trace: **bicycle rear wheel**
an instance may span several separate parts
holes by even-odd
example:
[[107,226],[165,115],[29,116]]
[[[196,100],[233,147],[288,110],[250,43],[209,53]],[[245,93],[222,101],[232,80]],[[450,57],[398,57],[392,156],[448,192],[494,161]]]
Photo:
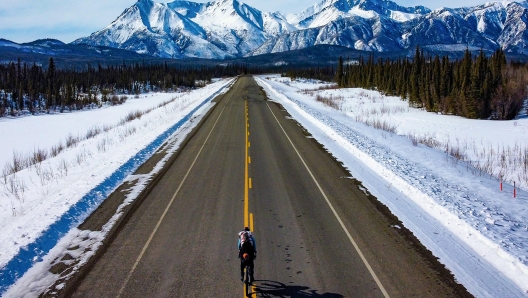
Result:
[[250,292],[250,286],[251,286],[249,278],[250,278],[249,273],[249,266],[246,266],[245,269],[245,281],[244,279],[245,287],[245,291],[246,297],[251,297]]

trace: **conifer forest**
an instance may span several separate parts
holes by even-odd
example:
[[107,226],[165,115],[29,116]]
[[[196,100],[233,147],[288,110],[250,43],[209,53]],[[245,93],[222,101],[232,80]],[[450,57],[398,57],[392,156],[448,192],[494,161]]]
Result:
[[232,65],[209,67],[177,67],[164,64],[151,65],[138,63],[127,65],[104,66],[98,65],[94,67],[89,65],[84,69],[57,69],[52,57],[46,69],[35,64],[29,65],[19,62],[12,62],[6,65],[0,65],[0,117],[10,116],[14,117],[28,114],[59,113],[90,108],[97,108],[104,104],[114,105],[123,103],[129,95],[133,95],[151,91],[166,91],[198,87],[216,77],[234,76],[250,71],[246,65]]
[[407,99],[411,107],[422,108],[427,111],[460,116],[472,119],[491,119],[504,120],[514,118],[521,110],[527,95],[528,77],[528,69],[525,64],[512,62],[508,63],[503,50],[498,50],[488,57],[481,50],[475,58],[467,49],[463,58],[457,61],[450,61],[448,57],[428,57],[417,47],[413,59],[381,60],[374,61],[371,55],[367,61],[361,59],[355,64],[340,58],[338,64],[334,80],[341,87],[355,87],[371,89],[375,89],[387,95],[399,96],[403,99]]
[[293,78],[302,77],[337,83],[339,88],[363,88],[377,91],[390,96],[399,96],[409,102],[409,106],[448,115],[456,115],[472,119],[483,119],[504,120],[513,119],[523,108],[523,104],[528,94],[527,90],[528,82],[528,67],[525,63],[507,62],[504,51],[498,50],[488,57],[481,51],[474,57],[467,49],[462,60],[450,60],[449,57],[427,56],[417,46],[413,59],[401,58],[394,61],[390,60],[374,59],[372,55],[365,59],[361,57],[355,61],[340,57],[337,64],[337,69],[333,67],[326,67],[298,69],[288,69],[284,75]]

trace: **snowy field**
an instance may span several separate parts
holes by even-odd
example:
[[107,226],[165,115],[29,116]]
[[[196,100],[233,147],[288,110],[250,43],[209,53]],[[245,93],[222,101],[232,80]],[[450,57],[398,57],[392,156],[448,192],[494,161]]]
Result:
[[[260,76],[257,80],[272,100],[277,101],[321,143],[350,170],[351,174],[392,211],[455,275],[476,297],[528,297],[528,283],[528,197],[525,170],[528,119],[522,118],[510,121],[485,121],[438,115],[411,108],[398,98],[382,96],[376,92],[358,89],[327,89],[328,84],[304,80],[291,81],[277,76]],[[58,278],[48,272],[54,261],[64,255],[67,248],[76,247],[78,256],[87,250],[95,251],[119,214],[100,232],[81,231],[75,228],[113,189],[126,180],[138,180],[124,205],[133,201],[153,174],[163,165],[163,160],[151,174],[138,177],[130,174],[162,144],[170,143],[173,153],[185,136],[212,105],[211,99],[227,89],[232,80],[222,80],[190,93],[155,93],[128,100],[124,105],[68,114],[0,120],[0,137],[4,140],[0,149],[0,167],[13,162],[15,156],[26,158],[41,150],[48,152],[62,144],[65,148],[54,157],[12,175],[2,175],[0,197],[0,297],[35,297]],[[122,121],[138,111],[149,111],[136,120]],[[513,181],[519,186],[513,199]],[[504,177],[503,191],[497,177]]]
[[[329,84],[301,79],[294,81],[276,76],[260,76],[258,81],[271,99],[278,102],[340,161],[344,164],[355,178],[363,182],[364,186],[392,211],[454,274],[457,280],[477,297],[528,297],[528,197],[526,179],[525,154],[528,142],[528,119],[524,118],[508,121],[471,120],[453,116],[439,115],[408,107],[407,103],[399,98],[383,96],[377,92],[360,89],[332,89]],[[523,188],[516,188],[514,197],[514,181]],[[504,177],[502,192],[499,177]],[[426,143],[434,148],[423,145],[419,141]]]

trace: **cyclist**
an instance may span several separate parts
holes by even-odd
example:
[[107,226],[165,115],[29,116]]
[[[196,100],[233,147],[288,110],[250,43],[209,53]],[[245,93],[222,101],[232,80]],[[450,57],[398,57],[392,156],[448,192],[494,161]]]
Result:
[[249,265],[249,281],[250,283],[254,282],[254,261],[256,258],[257,249],[256,251],[256,242],[254,237],[249,228],[245,226],[244,230],[238,233],[239,238],[238,243],[239,257],[241,261],[240,269],[241,267],[241,280],[244,281],[244,268]]

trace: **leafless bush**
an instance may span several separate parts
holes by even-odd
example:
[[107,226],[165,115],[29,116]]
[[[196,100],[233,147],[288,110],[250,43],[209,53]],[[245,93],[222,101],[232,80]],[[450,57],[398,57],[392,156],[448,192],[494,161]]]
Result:
[[414,134],[409,134],[408,137],[411,141],[412,145],[416,147],[417,146],[419,142],[417,136]]
[[342,105],[344,100],[344,98],[343,96],[339,96],[333,97],[335,96],[331,95],[328,97],[323,96],[318,94],[316,97],[316,101],[323,103],[325,105],[338,110],[341,110]]
[[8,184],[7,183],[7,180],[9,176],[10,175],[11,175],[9,168],[7,166],[5,167],[4,168],[1,176],[2,180],[1,180],[4,185]]
[[11,175],[8,179],[6,184],[5,187],[8,192],[20,202],[24,202],[24,195],[25,191],[27,188],[23,180],[19,178],[15,175]]
[[51,151],[50,153],[51,157],[56,157],[58,155],[65,149],[63,144],[61,142],[54,146],[52,146]]
[[313,96],[315,94],[316,90],[308,89],[304,89],[297,91],[302,94],[307,95]]
[[98,143],[97,147],[99,152],[106,152],[110,146],[112,146],[114,143],[113,139],[112,139],[108,137],[105,138],[100,140]]
[[123,118],[124,122],[130,122],[136,119],[140,119],[143,115],[145,113],[138,110],[130,112],[124,119]]
[[36,148],[33,153],[30,161],[31,165],[35,165],[40,163],[44,161],[48,158],[48,154],[47,151],[44,150],[39,148]]
[[387,120],[373,119],[367,119],[363,121],[362,122],[368,126],[369,126],[389,132],[394,133],[396,133],[397,129],[397,126],[388,122]]
[[95,126],[91,128],[86,132],[85,138],[87,139],[90,139],[100,134],[102,130],[100,127],[96,126]]
[[77,165],[81,165],[87,158],[84,150],[83,152],[81,152],[77,153],[75,160],[75,161]]
[[109,99],[111,101],[112,105],[116,105],[120,104],[119,98],[118,96],[114,94],[115,95],[110,96]]
[[108,146],[107,143],[107,139],[105,138],[106,139],[102,139],[98,142],[97,147],[98,151],[101,152],[106,152]]
[[66,148],[71,148],[76,146],[80,141],[80,137],[78,136],[73,136],[70,132],[66,138],[66,144],[65,142]]
[[104,125],[102,129],[103,129],[104,132],[107,132],[113,129],[115,126],[109,125]]
[[319,87],[318,90],[333,90],[340,89],[340,87],[336,84],[331,84],[327,85],[324,85]]
[[407,136],[411,141],[413,145],[413,146],[417,146],[419,143],[428,146],[428,147],[438,149],[443,148],[443,144],[437,140],[435,136],[433,135],[427,135],[421,136],[414,134],[416,133],[412,133],[407,135]]
[[69,166],[69,164],[65,159],[61,159],[58,164],[57,169],[58,171],[60,176],[63,177],[67,176],[70,164]]
[[380,112],[382,115],[387,114],[387,115],[391,113],[391,109],[390,108],[383,105],[380,109]]
[[13,155],[11,160],[12,161],[7,164],[6,164],[5,168],[7,168],[7,171],[4,171],[10,174],[14,174],[20,171],[26,167],[27,167],[28,163],[29,163],[27,158],[24,158],[23,154],[19,152],[15,151],[14,150]]
[[47,183],[55,178],[55,175],[53,169],[49,168],[45,169],[46,168],[41,168],[40,170],[40,174],[38,174],[42,186],[46,185]]
[[121,142],[125,140],[127,137],[132,135],[136,133],[137,130],[135,126],[127,126],[129,127],[125,127],[123,130],[119,131],[119,138]]

